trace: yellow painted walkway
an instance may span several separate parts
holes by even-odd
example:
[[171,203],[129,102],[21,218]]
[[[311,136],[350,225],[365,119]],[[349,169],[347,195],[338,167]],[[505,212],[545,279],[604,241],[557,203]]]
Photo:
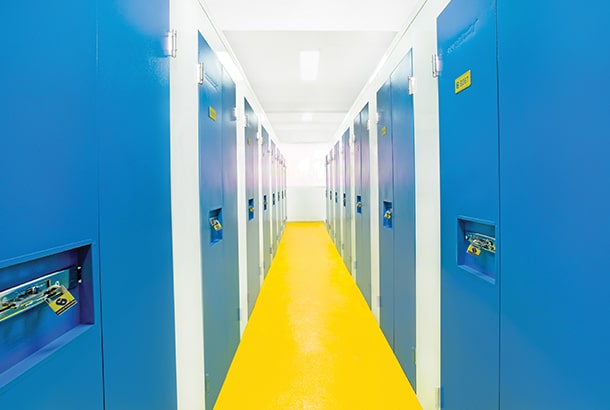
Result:
[[421,409],[413,391],[366,303],[342,261],[322,223],[289,223],[279,248],[218,399],[215,410],[252,410],[275,409],[286,410],[317,409],[340,410],[366,410]]

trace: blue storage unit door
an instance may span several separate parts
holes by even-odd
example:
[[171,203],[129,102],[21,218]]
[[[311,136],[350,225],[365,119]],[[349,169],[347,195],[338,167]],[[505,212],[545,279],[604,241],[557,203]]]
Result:
[[607,252],[610,242],[610,192],[608,181],[610,174],[610,106],[608,100],[610,88],[606,75],[610,70],[610,55],[608,51],[610,3],[597,1],[594,7],[580,7],[564,2],[514,0],[498,2],[498,39],[500,126],[500,211],[502,228],[500,249],[502,253],[500,402],[502,409],[603,410],[610,408],[608,365],[610,361],[610,328],[608,324],[610,279]]
[[394,351],[412,385],[416,386],[415,350],[416,344],[416,271],[415,249],[416,245],[415,218],[415,177],[414,154],[414,126],[413,97],[409,91],[409,78],[413,76],[412,52],[410,51],[391,75],[392,91],[392,118],[394,211],[392,216],[394,235]]
[[245,138],[246,202],[247,240],[247,284],[248,314],[250,315],[253,309],[260,290],[259,263],[260,254],[259,231],[259,212],[257,203],[258,199],[259,170],[258,161],[258,119],[249,102],[245,99]]
[[199,33],[199,64],[203,63],[204,73],[204,81],[199,86],[199,167],[202,268],[203,279],[204,343],[206,406],[211,409],[214,405],[230,364],[238,342],[238,290],[236,286],[237,270],[233,271],[226,262],[237,258],[227,250],[229,237],[236,234],[235,229],[227,230],[225,218],[232,219],[225,206],[223,172],[224,174],[223,129],[224,108],[223,103],[223,70],[213,51],[209,47],[203,37]]
[[352,272],[352,226],[353,222],[352,211],[353,203],[351,199],[352,192],[351,187],[351,173],[350,150],[350,130],[348,129],[344,134],[342,138],[342,145],[344,161],[344,174],[343,183],[344,189],[342,201],[342,205],[344,210],[344,215],[343,236],[344,240],[343,259],[349,271]]
[[[0,298],[0,402],[3,408],[42,409],[58,403],[65,409],[103,409],[100,307],[99,300],[100,287],[98,233],[98,164],[96,126],[96,6],[94,2],[36,2],[26,1],[3,3],[4,29],[13,34],[12,52],[4,58],[0,68],[2,79],[2,96],[0,150],[2,157],[0,165]],[[61,281],[79,302],[59,317],[43,301],[43,294],[57,279],[38,285],[33,280],[58,271],[66,272]],[[69,39],[70,53],[58,52],[55,39]],[[16,292],[5,291],[30,283]]]
[[262,187],[263,193],[262,197],[263,227],[263,249],[264,263],[263,272],[266,275],[270,267],[273,251],[271,243],[271,212],[270,171],[270,154],[269,137],[268,133],[264,127],[261,128],[262,138],[262,158],[261,163]]
[[329,172],[329,209],[330,235],[334,244],[335,226],[335,194],[334,171],[334,152],[332,148],[329,153],[329,162],[328,166]]
[[394,348],[394,230],[393,222],[394,202],[393,180],[392,107],[391,81],[389,78],[376,94],[378,119],[377,129],[378,141],[379,195],[379,235],[380,269],[380,325],[391,347]]
[[342,231],[341,208],[342,208],[340,199],[341,191],[340,178],[341,160],[339,142],[336,142],[333,148],[333,154],[334,160],[333,164],[334,194],[334,219],[335,223],[334,232],[334,237],[333,237],[335,245],[339,253],[341,253],[341,237]]
[[369,130],[368,126],[369,120],[369,107],[368,103],[361,111],[354,121],[355,139],[354,146],[355,164],[354,168],[355,184],[355,220],[356,242],[355,246],[356,252],[354,264],[356,281],[369,306],[371,306],[371,271],[370,250],[371,246],[370,239],[370,171]]
[[499,207],[498,164],[498,110],[496,48],[496,15],[495,0],[453,0],[438,18],[438,46],[441,70],[439,80],[440,126],[441,226],[441,373],[443,395],[443,408],[449,410],[488,410],[498,408],[499,394],[499,294],[500,282],[498,258],[500,247],[494,240],[498,235]]
[[271,207],[272,212],[271,216],[272,218],[271,233],[272,237],[273,249],[273,255],[274,257],[277,251],[278,241],[278,224],[279,220],[278,216],[277,195],[277,147],[274,141],[271,141],[271,163],[270,167],[271,187]]

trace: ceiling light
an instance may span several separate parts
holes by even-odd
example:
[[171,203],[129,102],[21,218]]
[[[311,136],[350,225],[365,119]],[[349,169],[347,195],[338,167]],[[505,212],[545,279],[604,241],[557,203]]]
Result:
[[307,113],[307,112],[302,114],[302,121],[305,122],[311,122],[313,119],[313,114],[311,113]]
[[228,52],[225,51],[217,53],[218,58],[231,77],[235,82],[243,81],[243,77],[240,71],[235,62],[231,57]]
[[319,50],[306,50],[300,52],[300,69],[301,79],[304,81],[315,81],[318,75],[319,61]]

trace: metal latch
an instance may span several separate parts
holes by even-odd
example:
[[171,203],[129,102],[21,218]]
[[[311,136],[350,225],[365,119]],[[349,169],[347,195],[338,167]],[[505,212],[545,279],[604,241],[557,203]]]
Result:
[[478,233],[472,232],[466,232],[465,239],[469,244],[466,252],[474,256],[479,256],[483,250],[484,251],[489,252],[495,254],[496,250],[495,238],[490,236]]
[[66,289],[76,286],[80,280],[78,276],[80,268],[73,267],[52,273],[31,281],[0,292],[0,322],[31,309],[54,298],[62,292],[62,287]]

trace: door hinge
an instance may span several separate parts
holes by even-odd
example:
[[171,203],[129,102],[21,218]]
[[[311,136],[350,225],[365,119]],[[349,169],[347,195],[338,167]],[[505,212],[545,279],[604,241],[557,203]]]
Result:
[[209,385],[208,378],[209,380],[209,375],[207,372],[204,376],[204,389],[205,393],[207,393],[209,389]]
[[198,63],[198,84],[200,84],[200,85],[204,84],[204,63],[202,62],[200,63]]
[[409,76],[408,79],[408,91],[409,95],[414,95],[415,91],[415,80],[413,76]]
[[241,312],[239,306],[237,309],[237,321],[239,322],[241,319]]
[[433,54],[432,57],[432,75],[435,79],[436,78],[439,76],[440,72],[440,59],[438,55],[437,54]]
[[438,386],[437,388],[436,386],[436,395],[435,402],[436,400],[435,406],[437,409],[441,409],[442,407],[442,386]]
[[416,348],[417,347],[412,347],[413,363],[416,368],[417,365]]
[[177,52],[177,32],[176,30],[172,30],[167,33],[166,40],[166,55],[172,57],[172,58],[176,58]]
[[381,295],[378,295],[378,299],[377,297],[378,303],[378,307],[381,308],[382,306],[382,300]]

